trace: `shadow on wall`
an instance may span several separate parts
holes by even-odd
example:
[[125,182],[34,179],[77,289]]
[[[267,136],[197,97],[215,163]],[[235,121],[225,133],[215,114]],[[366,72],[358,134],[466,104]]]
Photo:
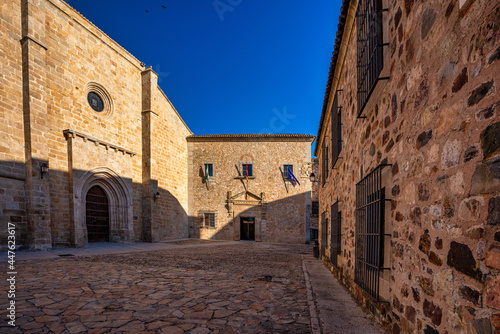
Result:
[[[189,237],[188,216],[184,207],[169,190],[158,187],[158,181],[154,180],[143,184],[134,181],[130,178],[123,178],[110,168],[104,167],[95,168],[87,171],[74,169],[69,172],[49,168],[48,162],[34,160],[28,164],[11,161],[0,161],[0,244],[5,248],[8,242],[9,226],[15,226],[15,242],[17,247],[30,246],[37,244],[68,247],[82,247],[90,241],[106,241],[128,243],[138,241],[150,241],[155,242],[164,240]],[[30,176],[26,171],[32,171]]]
[[[233,201],[228,201],[228,198],[219,199],[225,203],[225,210],[216,212],[211,210],[203,211],[192,220],[193,232],[192,236],[203,239],[226,240],[250,240],[266,242],[281,243],[303,244],[309,242],[310,236],[310,205],[307,200],[312,195],[310,191],[301,193],[274,201],[267,202],[258,195],[242,191],[241,195],[242,199],[237,198]],[[216,213],[215,226],[211,226],[210,213]]]

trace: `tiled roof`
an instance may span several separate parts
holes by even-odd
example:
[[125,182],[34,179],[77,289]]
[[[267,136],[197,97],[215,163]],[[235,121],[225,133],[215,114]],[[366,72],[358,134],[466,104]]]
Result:
[[311,135],[303,134],[213,134],[209,135],[192,135],[187,137],[188,141],[192,140],[193,141],[197,140],[210,139],[215,139],[219,140],[226,139],[298,139],[314,140],[315,136]]
[[[326,116],[326,109],[328,104],[329,96],[334,75],[342,38],[343,33],[350,4],[350,0],[343,0],[336,36],[334,48],[332,55],[329,71],[327,83],[325,91],[324,101],[319,125],[317,138],[319,140],[325,116]],[[316,142],[315,153],[318,146],[318,142]]]

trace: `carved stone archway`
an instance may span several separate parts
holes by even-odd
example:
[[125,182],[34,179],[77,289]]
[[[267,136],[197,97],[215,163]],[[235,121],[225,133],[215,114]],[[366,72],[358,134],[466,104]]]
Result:
[[73,239],[75,247],[81,247],[88,243],[85,216],[86,195],[91,187],[98,186],[102,188],[108,197],[109,203],[110,242],[129,242],[133,241],[133,206],[131,191],[131,187],[116,173],[112,170],[106,167],[98,167],[86,172],[77,179],[73,191],[74,196],[73,200],[74,206],[74,227]]
[[264,192],[259,196],[249,191],[244,191],[233,196],[231,190],[227,194],[227,201],[228,217],[232,217],[233,235],[234,240],[240,240],[240,219],[243,217],[252,217],[255,221],[255,241],[265,241],[266,225],[266,218],[267,204]]

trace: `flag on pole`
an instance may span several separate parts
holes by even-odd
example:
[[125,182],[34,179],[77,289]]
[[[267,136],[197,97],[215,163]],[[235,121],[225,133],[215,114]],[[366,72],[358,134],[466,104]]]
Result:
[[300,186],[300,183],[297,178],[296,178],[292,172],[293,171],[289,168],[287,171],[288,174],[288,178],[294,182],[298,183]]
[[209,165],[207,164],[205,164],[205,169],[206,181],[208,184],[209,180]]

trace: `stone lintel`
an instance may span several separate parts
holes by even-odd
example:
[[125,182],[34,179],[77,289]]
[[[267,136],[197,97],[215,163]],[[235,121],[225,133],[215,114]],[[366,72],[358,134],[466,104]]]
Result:
[[131,156],[132,157],[138,154],[134,152],[126,149],[117,145],[107,142],[74,130],[68,129],[62,131],[66,139],[78,137],[82,138],[85,142],[89,141],[94,143],[96,146],[100,144],[100,145],[106,146],[105,147],[108,151],[109,147],[115,150],[115,152],[122,152],[122,154],[127,154]]

